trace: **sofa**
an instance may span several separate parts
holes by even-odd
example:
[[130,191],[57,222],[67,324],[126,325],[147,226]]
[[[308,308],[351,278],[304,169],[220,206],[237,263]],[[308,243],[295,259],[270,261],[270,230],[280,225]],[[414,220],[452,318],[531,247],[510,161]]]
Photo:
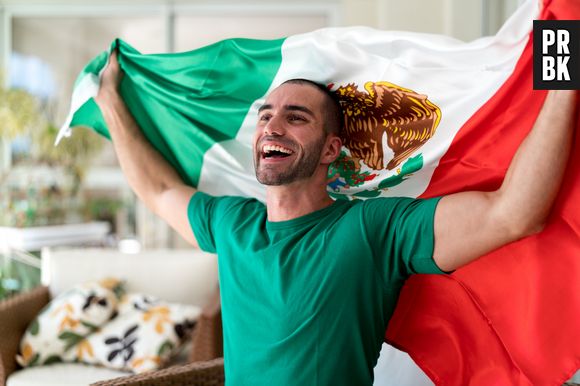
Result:
[[[157,384],[168,385],[218,385],[223,384],[223,359],[221,327],[221,312],[219,298],[216,256],[195,250],[157,250],[141,252],[136,254],[125,254],[116,250],[98,249],[44,249],[41,255],[41,266],[42,286],[0,302],[0,385],[16,386],[53,385],[65,386],[98,385],[153,385]],[[78,363],[57,363],[20,369],[15,359],[21,339],[28,325],[51,300],[80,283],[112,276],[124,279],[127,290],[148,294],[172,303],[200,306],[201,313],[193,330],[192,341],[172,363],[170,368],[136,375],[121,371]]]

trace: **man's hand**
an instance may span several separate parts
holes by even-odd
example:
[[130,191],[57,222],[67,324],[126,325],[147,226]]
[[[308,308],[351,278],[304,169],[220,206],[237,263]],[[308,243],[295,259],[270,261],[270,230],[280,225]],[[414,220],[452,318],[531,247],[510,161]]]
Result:
[[577,116],[578,91],[557,90],[550,91],[532,130],[520,146],[511,163],[501,187],[496,192],[464,192],[451,195],[442,198],[436,210],[435,219],[435,237],[434,260],[443,271],[452,271],[491,251],[508,243],[537,232],[543,228],[562,181],[569,155]]
[[185,239],[193,245],[197,245],[193,232],[189,224],[187,209],[189,201],[196,190],[183,182],[178,174],[160,153],[156,151],[145,137],[131,113],[125,104],[118,90],[124,74],[119,64],[116,50],[111,54],[109,62],[102,74],[100,87],[95,100],[101,110],[110,134],[122,169],[130,186],[147,207],[166,221]]
[[109,107],[112,100],[119,96],[118,89],[124,74],[118,62],[118,53],[116,48],[111,54],[108,62],[103,72],[101,77],[99,90],[95,99],[95,100],[101,109]]

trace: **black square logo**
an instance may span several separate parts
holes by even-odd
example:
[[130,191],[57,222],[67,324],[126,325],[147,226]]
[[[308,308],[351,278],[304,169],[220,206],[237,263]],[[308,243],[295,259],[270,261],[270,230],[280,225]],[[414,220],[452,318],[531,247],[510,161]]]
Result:
[[580,89],[580,20],[535,20],[533,26],[533,71],[534,89],[540,90],[553,89]]

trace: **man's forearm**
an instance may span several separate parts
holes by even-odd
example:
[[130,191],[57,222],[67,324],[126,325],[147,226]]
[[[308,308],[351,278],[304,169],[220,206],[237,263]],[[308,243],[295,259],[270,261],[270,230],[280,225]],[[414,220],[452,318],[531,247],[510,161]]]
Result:
[[197,242],[190,226],[187,213],[190,200],[196,191],[193,187],[187,186],[175,170],[149,142],[146,138],[118,92],[118,88],[124,75],[119,64],[116,51],[112,51],[107,68],[102,73],[99,91],[95,99],[100,108],[108,128],[122,169],[131,187],[140,199],[152,210],[161,217],[186,240],[195,246]]
[[446,271],[454,270],[501,246],[541,230],[546,221],[561,184],[569,156],[576,116],[575,112],[577,101],[576,92],[550,92],[531,132],[520,146],[510,165],[502,186],[496,192],[462,192],[443,197],[438,205],[435,217],[435,236],[434,259],[440,268]]
[[544,224],[559,190],[564,174],[571,148],[578,100],[577,91],[570,91],[559,90],[549,92],[541,111],[532,130],[520,147],[511,163],[501,188],[497,191],[499,204],[495,209],[505,220],[510,222],[511,229],[516,233],[530,234],[540,229]]
[[108,128],[122,169],[131,187],[139,197],[151,209],[155,210],[155,197],[174,186],[183,184],[181,178],[159,152],[155,150],[145,137],[117,91],[108,90],[99,95],[99,105]]

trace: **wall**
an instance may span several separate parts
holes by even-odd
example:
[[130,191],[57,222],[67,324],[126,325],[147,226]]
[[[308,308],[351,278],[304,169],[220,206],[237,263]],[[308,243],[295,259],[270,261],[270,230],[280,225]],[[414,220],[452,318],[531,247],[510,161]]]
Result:
[[354,25],[363,24],[382,29],[411,31],[443,34],[467,41],[486,35],[495,33],[504,22],[524,0],[404,0],[345,0],[341,2],[344,25]]

